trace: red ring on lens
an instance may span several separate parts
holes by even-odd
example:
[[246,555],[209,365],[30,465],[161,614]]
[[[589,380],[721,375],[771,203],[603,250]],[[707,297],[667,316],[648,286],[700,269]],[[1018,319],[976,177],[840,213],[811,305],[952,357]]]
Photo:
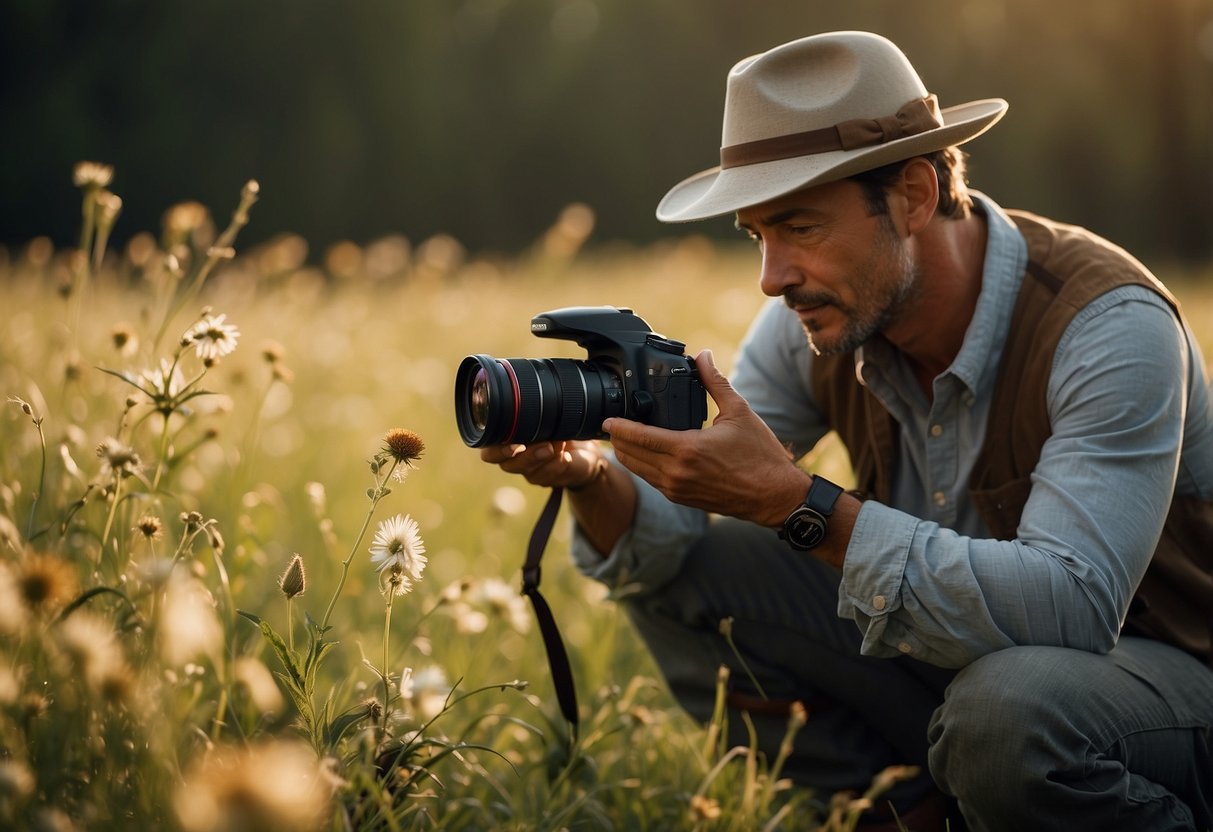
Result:
[[513,369],[508,360],[497,362],[504,366],[510,379],[513,390],[513,420],[509,432],[502,442],[512,442],[518,425],[520,410],[520,403],[521,395],[518,381]]

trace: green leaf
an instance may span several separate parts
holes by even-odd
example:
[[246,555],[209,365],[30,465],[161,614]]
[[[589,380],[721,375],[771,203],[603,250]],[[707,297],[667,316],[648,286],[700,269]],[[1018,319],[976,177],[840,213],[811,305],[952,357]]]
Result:
[[259,626],[262,624],[262,619],[255,614],[244,610],[237,609],[237,613],[241,616],[251,621],[255,624]]
[[319,667],[327,653],[337,646],[337,642],[315,642],[309,652],[305,660],[304,669],[304,680],[310,688],[314,683]]
[[385,679],[384,671],[382,671],[372,662],[364,656],[361,660],[365,667],[366,667],[381,680]]
[[370,710],[363,706],[359,706],[356,710],[340,715],[328,725],[325,731],[325,742],[330,747],[337,745],[349,730],[368,717]]
[[311,616],[310,612],[305,610],[304,613],[308,627],[317,638],[321,637],[331,630],[332,626],[326,626],[322,628],[319,623]]
[[157,394],[143,386],[135,377],[126,372],[113,370],[103,367],[96,367],[101,371],[116,377],[130,384],[153,399],[157,399]]
[[299,669],[295,656],[281,637],[276,632],[268,622],[261,620],[259,624],[260,629],[277,654],[280,661],[290,676],[293,682],[301,691],[306,692],[304,678]]

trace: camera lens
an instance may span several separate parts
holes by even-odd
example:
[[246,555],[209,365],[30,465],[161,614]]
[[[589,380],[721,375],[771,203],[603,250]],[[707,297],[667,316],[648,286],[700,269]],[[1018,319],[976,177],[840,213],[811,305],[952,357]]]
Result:
[[488,423],[490,397],[488,375],[483,367],[478,367],[472,382],[470,393],[470,414],[473,427],[478,431],[484,432]]
[[624,395],[619,377],[608,367],[593,361],[566,359],[497,359],[487,355],[474,355],[463,359],[456,376],[455,405],[457,422],[463,442],[472,447],[510,443],[527,444],[538,441],[593,438],[599,436],[603,419],[624,413]]

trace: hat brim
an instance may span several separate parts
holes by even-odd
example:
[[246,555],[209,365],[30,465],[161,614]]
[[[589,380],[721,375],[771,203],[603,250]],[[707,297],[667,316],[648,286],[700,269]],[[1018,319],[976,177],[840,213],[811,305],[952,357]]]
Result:
[[984,99],[941,110],[943,126],[923,133],[857,150],[840,150],[723,169],[718,166],[689,177],[673,187],[659,203],[656,214],[658,220],[669,223],[686,222],[732,213],[810,186],[834,181],[901,160],[967,142],[983,133],[1005,114],[1008,104],[1004,99]]

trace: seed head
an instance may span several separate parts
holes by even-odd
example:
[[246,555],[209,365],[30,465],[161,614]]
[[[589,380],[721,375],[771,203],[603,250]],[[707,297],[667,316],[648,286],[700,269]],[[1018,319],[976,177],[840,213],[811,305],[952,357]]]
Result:
[[279,584],[284,595],[289,599],[303,594],[306,590],[306,574],[301,556],[296,552],[280,579]]
[[372,698],[364,702],[367,717],[373,723],[378,722],[382,718],[383,706],[377,699]]
[[210,215],[208,209],[200,203],[195,201],[186,201],[172,206],[164,213],[163,224],[166,236],[175,241],[185,240],[196,231],[208,225],[210,221]]
[[112,342],[115,349],[122,355],[129,355],[134,353],[138,347],[138,337],[131,325],[125,322],[120,322],[114,326],[110,333]]
[[425,448],[425,444],[419,435],[410,430],[402,428],[396,428],[387,432],[384,438],[385,446],[382,451],[399,462],[411,465],[413,461],[419,459]]
[[33,416],[33,411],[32,407],[29,403],[18,397],[9,397],[8,402],[18,405],[24,414],[28,416]]
[[19,597],[26,609],[35,614],[48,614],[56,611],[77,595],[77,584],[75,570],[67,563],[52,555],[36,554],[27,557],[19,564],[16,575],[16,586]]
[[113,225],[122,209],[123,203],[121,198],[107,190],[98,190],[96,198],[98,212],[97,219],[99,227],[108,228]]
[[712,821],[721,818],[722,810],[717,800],[700,794],[692,795],[689,808],[690,817],[693,822]]
[[272,340],[267,340],[262,343],[262,356],[265,361],[272,365],[282,361],[285,357],[285,349],[280,342]]
[[112,437],[108,437],[99,444],[96,449],[96,454],[102,461],[103,474],[107,476],[115,476],[128,477],[137,472],[141,464],[141,460],[133,448]]
[[77,187],[88,188],[100,188],[109,185],[113,176],[113,166],[91,161],[83,161],[76,164],[73,171],[73,182]]
[[152,515],[142,515],[135,524],[134,529],[145,537],[149,541],[160,537],[163,530],[163,523],[159,517]]

